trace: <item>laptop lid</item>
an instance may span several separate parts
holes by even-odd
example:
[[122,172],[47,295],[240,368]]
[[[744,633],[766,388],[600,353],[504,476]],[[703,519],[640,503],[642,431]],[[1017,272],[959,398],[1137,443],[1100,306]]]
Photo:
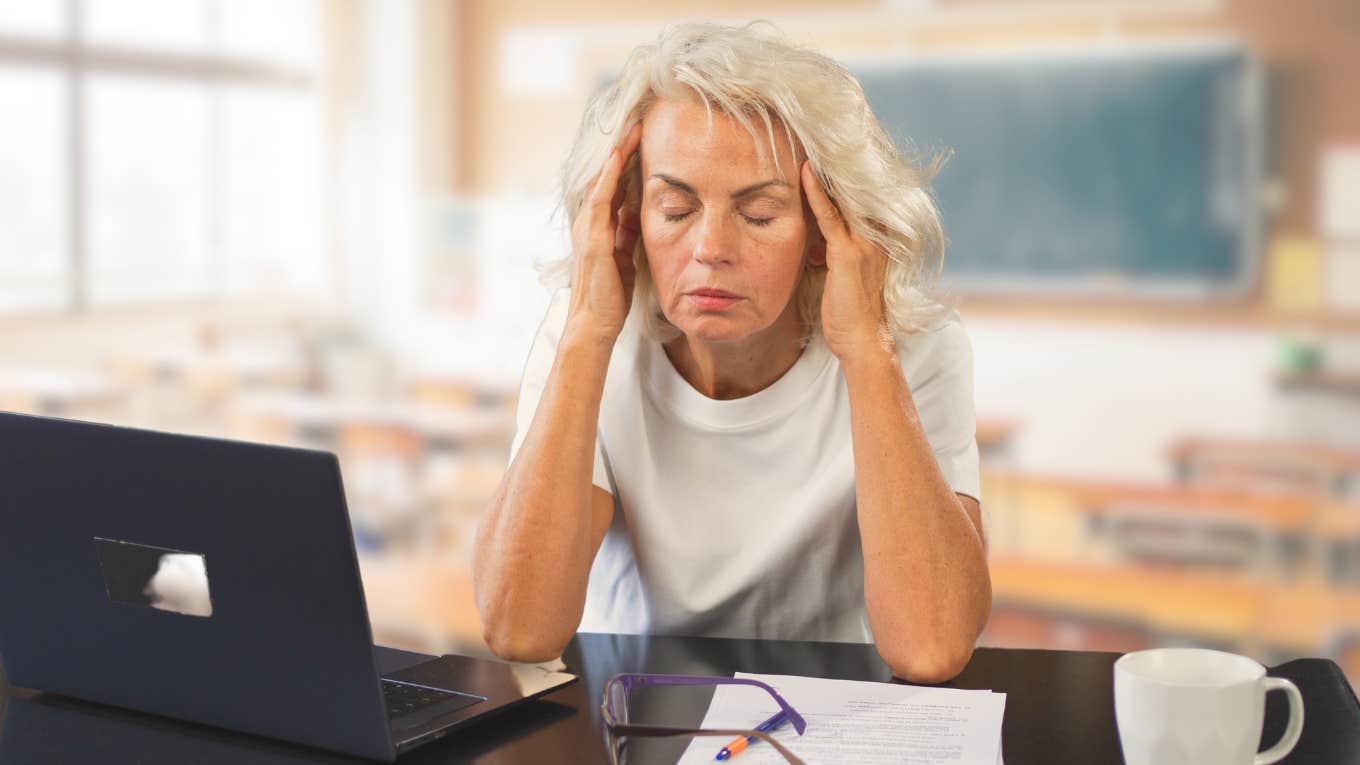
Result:
[[[0,656],[11,684],[384,760],[394,757],[338,464],[328,453],[5,413],[0,415]],[[136,586],[136,570],[150,559],[164,569],[165,593]],[[207,578],[207,603],[191,595],[176,602],[177,582],[199,579]]]

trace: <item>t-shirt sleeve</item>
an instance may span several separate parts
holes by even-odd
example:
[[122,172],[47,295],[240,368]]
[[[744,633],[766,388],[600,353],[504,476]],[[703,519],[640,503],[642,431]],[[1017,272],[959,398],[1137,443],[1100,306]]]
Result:
[[938,464],[946,480],[956,493],[967,495],[981,501],[978,447],[976,440],[972,347],[966,331],[957,314],[952,313],[939,325],[916,337],[901,350],[902,360],[910,382],[914,402]]
[[[511,463],[526,438],[554,362],[558,346],[565,326],[569,305],[570,290],[563,288],[554,294],[546,315],[538,330],[527,358],[519,390],[516,408],[516,426],[509,457]],[[594,450],[593,484],[611,493],[615,493],[610,481],[605,459],[599,441],[597,433]]]

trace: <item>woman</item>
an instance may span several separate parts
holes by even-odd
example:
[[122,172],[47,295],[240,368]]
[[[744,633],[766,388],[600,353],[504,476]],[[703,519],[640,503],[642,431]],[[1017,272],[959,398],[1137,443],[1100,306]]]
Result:
[[757,29],[685,24],[633,52],[616,81],[589,108],[565,170],[563,197],[572,231],[571,289],[558,292],[534,344],[522,383],[512,462],[478,529],[473,562],[476,594],[488,646],[507,660],[541,661],[557,657],[578,628],[587,631],[872,642],[897,676],[924,683],[949,679],[966,665],[991,605],[980,512],[969,343],[957,316],[928,301],[920,284],[938,265],[944,236],[922,172],[903,161],[871,114],[858,83],[836,62]]

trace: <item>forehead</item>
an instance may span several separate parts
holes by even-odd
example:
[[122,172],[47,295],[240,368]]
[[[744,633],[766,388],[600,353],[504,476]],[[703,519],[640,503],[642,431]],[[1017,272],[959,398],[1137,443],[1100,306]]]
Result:
[[663,172],[689,180],[701,176],[730,176],[743,182],[776,178],[782,169],[785,180],[796,186],[798,175],[795,159],[789,149],[787,134],[781,122],[773,121],[774,141],[779,165],[778,170],[770,155],[769,139],[759,116],[751,117],[761,144],[733,117],[714,109],[711,118],[703,103],[696,100],[663,99],[654,105],[643,121],[642,160],[650,172]]

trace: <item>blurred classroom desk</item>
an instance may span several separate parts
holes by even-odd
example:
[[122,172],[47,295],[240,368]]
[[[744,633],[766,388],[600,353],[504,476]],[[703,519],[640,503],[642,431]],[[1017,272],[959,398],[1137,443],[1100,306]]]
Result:
[[1338,660],[1352,677],[1360,678],[1360,588],[1351,574],[1360,562],[1360,511],[1315,492],[1252,489],[1242,485],[1140,484],[1006,473],[994,469],[984,472],[985,481],[1008,480],[1012,534],[993,543],[991,564],[994,610],[984,641],[995,644],[1127,650],[1179,642],[1223,647],[1264,657],[1325,654]]
[[1188,482],[1212,484],[1234,483],[1289,490],[1312,491],[1343,500],[1353,495],[1360,502],[1360,449],[1316,443],[1275,440],[1186,437],[1174,442],[1169,451],[1178,478]]
[[227,381],[233,386],[300,385],[306,374],[305,364],[296,352],[242,347],[211,351],[185,347],[176,349],[136,350],[121,350],[109,357],[108,364],[121,375],[145,384],[159,382],[213,379]]
[[257,394],[241,397],[234,406],[237,417],[263,423],[266,430],[293,434],[319,442],[340,442],[347,432],[356,437],[383,431],[407,434],[419,440],[425,448],[456,448],[479,445],[508,446],[514,426],[513,413],[502,409],[462,409],[439,405],[304,394]]
[[1296,534],[1311,525],[1317,517],[1319,504],[1315,498],[1290,494],[1260,492],[1242,488],[1169,485],[1106,481],[1070,481],[1068,487],[1075,499],[1087,513],[1109,515],[1143,513],[1206,520],[1248,521],[1280,534]]
[[994,607],[1029,607],[1043,613],[1082,616],[1171,636],[1188,636],[1231,645],[1262,626],[1266,594],[1258,583],[1241,578],[1203,572],[1164,570],[1133,566],[1043,562],[1023,559],[993,559],[990,563]]
[[[1262,643],[1279,651],[1297,654],[1316,653],[1322,646],[1339,655],[1344,645],[1360,636],[1360,590],[1334,588],[1315,581],[1294,583],[1271,584],[1265,587],[1264,613],[1259,638]],[[1360,676],[1360,666],[1349,662],[1343,666],[1355,676]]]
[[0,370],[0,409],[53,416],[71,415],[86,409],[116,404],[126,392],[124,388],[102,374],[17,366],[2,366]]
[[1278,374],[1275,379],[1277,387],[1284,391],[1326,393],[1354,396],[1360,396],[1360,373],[1352,372],[1337,372],[1321,370],[1319,371]]
[[476,608],[469,563],[461,556],[453,556],[436,549],[398,554],[360,554],[359,561],[366,598],[376,642],[432,654],[455,653],[488,655],[482,639],[481,624]]
[[[871,645],[860,644],[666,637],[581,633],[574,638],[562,658],[568,670],[581,676],[580,682],[403,756],[398,762],[414,765],[442,763],[599,765],[608,762],[598,719],[603,683],[616,673],[637,672],[730,676],[738,671],[888,682],[890,673]],[[362,763],[352,758],[110,708],[7,689],[0,682],[0,707],[4,707],[4,726],[0,733],[0,764],[45,762],[84,763],[134,762],[144,765],[171,763],[282,765],[289,763]],[[979,648],[952,687],[990,689],[1008,694],[1002,729],[1003,755],[1006,765],[1069,763],[1116,765],[1121,762],[1114,715],[1112,667],[1118,653]],[[1360,758],[1360,708],[1335,663],[1307,658],[1273,668],[1270,674],[1291,678],[1301,689],[1308,717],[1299,744],[1285,763],[1312,765],[1353,762]],[[700,724],[710,701],[708,692],[648,696],[651,721],[680,726]],[[628,740],[628,763],[674,762],[689,743],[685,738]],[[1272,743],[1282,732],[1285,709],[1272,698],[1267,703],[1264,739]],[[412,660],[399,652],[379,651],[379,663],[389,672]]]
[[[1129,649],[1139,647],[1139,634],[1146,645],[1162,644],[1169,638],[1223,646],[1229,649],[1280,655],[1309,655],[1326,651],[1339,654],[1346,645],[1360,641],[1360,590],[1338,589],[1313,579],[1290,582],[1264,582],[1255,577],[1216,572],[1140,566],[1042,562],[999,558],[990,562],[995,612],[1028,611],[1062,624],[1064,617],[1096,629],[1123,628],[1120,638]],[[1038,639],[1061,642],[1060,628]],[[1360,666],[1347,666],[1348,673],[1360,676]]]
[[1315,496],[1212,486],[1138,483],[1031,474],[991,467],[983,473],[984,496],[1000,493],[1006,497],[1009,531],[993,549],[1004,556],[1097,562],[1132,558],[1196,564],[1205,562],[1289,573],[1302,563],[1308,538],[1315,533],[1324,516],[1324,504]]
[[361,547],[380,547],[401,539],[427,548],[435,537],[465,536],[469,525],[499,483],[514,427],[513,412],[506,409],[458,409],[441,405],[306,394],[251,394],[237,397],[230,412],[234,434],[241,438],[330,450],[337,454],[343,466],[351,516]]
[[465,376],[427,371],[416,371],[405,373],[405,385],[410,399],[415,402],[452,408],[489,410],[500,409],[513,412],[518,393],[519,379],[499,382],[469,378]]
[[1019,426],[1018,422],[1009,418],[989,417],[978,417],[975,428],[976,438],[980,456],[984,459],[1008,455],[1012,448],[1014,436]]

